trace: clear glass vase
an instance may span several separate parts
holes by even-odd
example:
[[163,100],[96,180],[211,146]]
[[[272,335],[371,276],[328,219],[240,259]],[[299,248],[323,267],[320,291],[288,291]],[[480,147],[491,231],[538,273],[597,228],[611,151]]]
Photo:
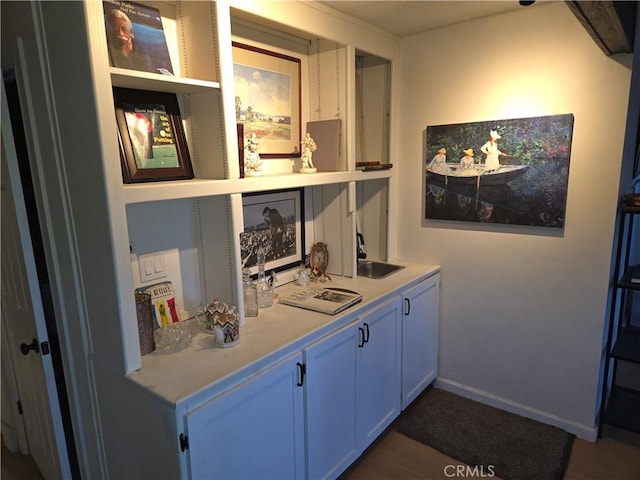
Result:
[[251,280],[250,275],[250,270],[246,267],[243,271],[243,295],[244,303],[245,317],[256,317],[258,314],[258,302],[257,287],[256,283]]
[[271,283],[265,276],[265,256],[264,251],[261,247],[257,252],[258,270],[258,277],[256,285],[257,289],[258,308],[267,308],[273,305],[273,288]]

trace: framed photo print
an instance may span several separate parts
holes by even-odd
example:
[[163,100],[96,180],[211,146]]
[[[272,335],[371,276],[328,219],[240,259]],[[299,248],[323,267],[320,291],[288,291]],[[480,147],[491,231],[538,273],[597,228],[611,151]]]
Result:
[[123,182],[128,183],[184,179],[190,179],[194,176],[181,119],[177,98],[175,94],[119,88],[114,88],[114,99],[122,156]]
[[243,206],[244,230],[240,235],[241,254],[243,266],[250,268],[252,274],[256,274],[258,270],[257,263],[257,253],[259,248],[263,248],[265,252],[265,272],[278,271],[296,267],[304,260],[304,197],[302,188],[297,188],[260,193],[243,194]]
[[248,137],[255,132],[260,144],[259,154],[261,158],[300,157],[301,125],[301,62],[299,58],[292,57],[251,46],[233,42],[234,85],[236,101],[236,121],[244,125],[244,145]]

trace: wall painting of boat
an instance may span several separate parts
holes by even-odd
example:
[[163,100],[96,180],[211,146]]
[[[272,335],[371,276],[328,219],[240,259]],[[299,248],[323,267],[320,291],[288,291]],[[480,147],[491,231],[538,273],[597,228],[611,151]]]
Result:
[[538,117],[431,126],[425,128],[423,176],[424,196],[423,226],[428,226],[428,220],[448,220],[564,228],[568,179],[574,116],[569,114]]

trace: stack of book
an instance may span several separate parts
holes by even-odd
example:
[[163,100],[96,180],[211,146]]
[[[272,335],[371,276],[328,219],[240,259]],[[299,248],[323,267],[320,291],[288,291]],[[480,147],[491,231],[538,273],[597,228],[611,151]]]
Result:
[[356,170],[360,171],[364,171],[383,170],[392,168],[393,164],[388,163],[384,163],[384,164],[379,161],[372,161],[368,162],[356,162]]

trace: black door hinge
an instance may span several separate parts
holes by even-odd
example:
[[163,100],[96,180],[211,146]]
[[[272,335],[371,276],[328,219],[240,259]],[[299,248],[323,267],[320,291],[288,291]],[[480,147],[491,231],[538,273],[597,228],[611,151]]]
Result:
[[181,452],[183,452],[190,447],[189,446],[188,438],[185,434],[181,433],[179,437]]
[[17,403],[17,407],[18,413],[19,415],[23,415],[23,409],[21,403],[22,402],[18,400]]

